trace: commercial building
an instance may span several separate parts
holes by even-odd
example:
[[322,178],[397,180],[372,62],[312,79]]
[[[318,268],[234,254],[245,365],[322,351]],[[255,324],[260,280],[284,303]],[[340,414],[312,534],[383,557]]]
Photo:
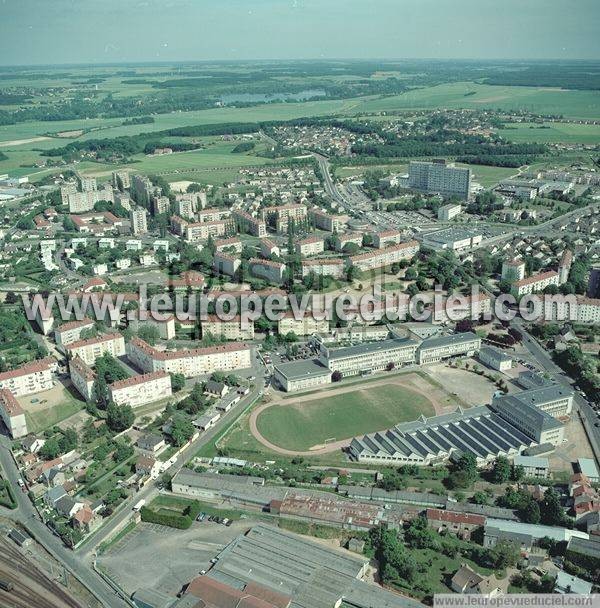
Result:
[[42,391],[49,390],[53,385],[52,371],[57,367],[56,361],[49,357],[44,359],[33,361],[13,370],[0,373],[0,389],[7,389],[16,397],[18,397]]
[[132,233],[135,235],[141,234],[145,234],[148,232],[147,219],[147,210],[142,207],[133,207],[130,212],[130,217]]
[[513,462],[515,466],[522,467],[525,476],[530,477],[547,478],[549,475],[549,462],[548,458],[530,456],[516,455]]
[[92,401],[93,397],[94,383],[96,379],[96,375],[92,368],[83,361],[80,357],[76,356],[69,361],[69,372],[72,383],[78,391],[84,398],[88,402]]
[[274,378],[278,385],[286,392],[292,392],[316,387],[331,383],[331,370],[317,360],[299,360],[277,365],[274,369]]
[[[420,605],[414,600],[385,591],[381,587],[362,581],[368,567],[368,560],[348,552],[334,549],[272,526],[260,524],[250,529],[246,534],[235,539],[217,556],[217,560],[206,576],[236,589],[247,589],[249,584],[266,587],[280,596],[287,596],[294,608],[330,608],[334,606],[358,608],[370,608],[374,606],[390,608],[416,608]],[[285,608],[286,604],[279,599],[277,605]]]
[[209,335],[218,338],[223,338],[227,340],[250,340],[254,339],[254,321],[249,319],[243,321],[239,315],[230,319],[221,319],[216,315],[208,315],[201,322],[202,336],[204,337]]
[[451,250],[449,251],[459,252],[476,248],[480,245],[483,239],[481,232],[475,229],[461,228],[447,228],[442,230],[430,233],[424,234],[419,237],[423,247],[438,251]]
[[411,161],[409,167],[409,176],[408,180],[409,188],[432,193],[437,193],[447,196],[456,196],[465,200],[469,198],[471,190],[471,170],[466,168],[457,168],[452,164],[448,164],[443,160],[437,160],[432,162],[420,161]]
[[558,436],[550,437],[556,429],[562,430],[562,425],[549,415],[525,404],[519,409],[484,405],[465,410],[459,409],[453,413],[436,416],[398,425],[388,430],[353,439],[349,449],[352,456],[360,462],[398,466],[403,464],[430,465],[446,462],[453,454],[469,452],[474,454],[480,466],[500,456],[513,457],[536,444],[560,440]]
[[520,280],[514,283],[514,287],[519,296],[527,294],[530,294],[542,291],[547,287],[551,285],[559,286],[559,274],[555,271],[549,271],[540,273]]
[[496,397],[495,400],[501,400],[509,398],[534,407],[556,418],[567,416],[572,412],[572,408],[574,393],[572,389],[556,383],[546,386],[525,390],[515,394]]
[[125,344],[124,337],[118,333],[111,333],[92,338],[76,341],[66,346],[65,350],[69,358],[80,357],[88,366],[94,366],[96,359],[107,353],[115,357],[119,357],[125,355]]
[[0,417],[4,423],[11,437],[14,439],[22,437],[28,434],[27,424],[24,411],[19,404],[10,390],[3,387],[0,391]]
[[343,259],[337,258],[321,258],[323,259],[306,260],[302,260],[302,274],[303,278],[311,274],[312,273],[319,276],[330,276],[334,278],[339,278],[343,276],[345,271],[345,263]]
[[256,258],[252,258],[248,260],[249,268],[251,274],[259,278],[262,278],[272,283],[281,284],[283,280],[286,267],[285,264],[278,262]]
[[579,458],[577,461],[578,468],[581,474],[585,475],[591,483],[600,483],[600,476],[594,460],[590,458]]
[[175,351],[162,351],[155,348],[138,338],[133,338],[128,345],[128,356],[132,362],[145,372],[164,371],[168,373],[181,373],[187,378],[208,374],[217,371],[232,371],[251,367],[251,348],[247,344],[235,342],[204,348]]
[[60,326],[54,330],[54,336],[56,344],[63,347],[80,340],[82,333],[86,331],[91,330],[95,327],[95,322],[88,318],[82,318],[84,319],[67,322]]
[[435,336],[424,340],[419,346],[417,353],[417,362],[420,364],[426,364],[438,362],[444,359],[456,356],[472,356],[480,350],[481,346],[481,338],[475,334],[470,332],[452,334],[448,336]]
[[321,238],[312,236],[314,237],[308,237],[296,242],[295,248],[297,253],[303,256],[317,255],[324,252],[324,240]]
[[482,346],[479,351],[478,358],[484,364],[495,370],[504,372],[512,368],[513,361],[511,357],[502,351],[494,347],[488,346]]
[[437,216],[439,221],[449,221],[458,216],[462,211],[462,206],[459,204],[451,204],[444,205],[439,208]]
[[298,319],[294,316],[293,311],[288,311],[278,322],[278,331],[279,335],[284,336],[291,332],[299,336],[305,336],[317,333],[327,333],[329,330],[329,321],[326,319],[319,319],[315,317],[307,311],[303,317]]
[[108,387],[111,400],[118,405],[127,404],[134,408],[172,396],[171,380],[171,376],[163,370],[151,373],[135,376],[119,381],[115,382]]
[[361,375],[414,363],[416,359],[416,354],[419,342],[409,339],[388,339],[378,342],[367,343],[335,349],[330,349],[320,343],[319,361],[333,372],[339,372],[344,376]]
[[562,443],[564,436],[564,428],[563,424],[547,412],[533,404],[529,395],[517,394],[498,396],[493,398],[490,407],[494,412],[538,444],[548,444],[557,446]]
[[387,266],[401,261],[410,259],[418,253],[420,244],[416,241],[410,241],[385,248],[380,250],[354,255],[349,258],[350,264],[362,271],[370,270]]
[[440,533],[445,532],[450,533],[464,540],[470,540],[472,532],[485,525],[486,519],[484,516],[468,513],[454,512],[432,508],[426,509],[426,517],[428,526],[433,528]]

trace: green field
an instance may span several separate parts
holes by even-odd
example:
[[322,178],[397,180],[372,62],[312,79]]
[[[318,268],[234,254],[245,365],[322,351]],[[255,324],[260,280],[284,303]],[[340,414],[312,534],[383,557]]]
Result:
[[366,113],[405,110],[448,108],[519,110],[543,114],[562,115],[574,118],[597,118],[600,101],[600,91],[586,91],[531,87],[483,85],[470,82],[459,82],[415,89],[402,94],[363,101],[352,109],[352,113],[361,112]]
[[265,438],[275,444],[287,449],[304,451],[329,439],[339,440],[388,428],[398,423],[415,420],[422,414],[429,416],[434,414],[434,407],[425,397],[406,388],[391,383],[327,397],[325,392],[318,399],[301,403],[267,408],[259,416],[257,422],[258,429]]
[[516,125],[510,125],[510,128],[498,130],[497,134],[504,138],[519,143],[524,142],[528,143],[532,142],[537,143],[577,143],[593,145],[600,144],[600,125],[590,124],[564,123],[547,123],[541,124],[521,123]]
[[84,403],[75,399],[65,391],[64,398],[60,404],[35,411],[26,411],[26,417],[27,425],[30,432],[36,433],[51,427],[59,423],[84,408]]

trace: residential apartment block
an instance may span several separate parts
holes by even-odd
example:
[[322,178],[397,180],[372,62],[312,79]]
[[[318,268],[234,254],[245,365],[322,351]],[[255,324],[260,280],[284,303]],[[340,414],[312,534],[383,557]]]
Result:
[[324,252],[325,245],[323,239],[314,236],[312,237],[308,237],[296,242],[295,248],[297,253],[303,256],[307,256],[316,255]]
[[295,318],[292,311],[288,311],[278,322],[278,331],[279,335],[284,336],[291,332],[298,336],[305,336],[317,333],[329,333],[329,321],[326,319],[317,319],[312,314],[308,313],[300,319]]
[[11,437],[14,439],[22,437],[28,434],[27,424],[24,411],[12,393],[7,387],[0,389],[0,417],[4,423]]
[[519,296],[543,291],[547,287],[551,285],[559,286],[559,273],[555,271],[549,271],[537,274],[518,281],[513,285]]
[[235,276],[241,264],[241,260],[227,253],[216,251],[213,260],[213,266],[214,270],[221,274],[233,277]]
[[73,384],[78,391],[88,402],[92,401],[94,383],[96,379],[96,375],[92,368],[83,361],[80,357],[77,356],[69,361],[69,372],[70,378]]
[[210,237],[217,237],[225,235],[232,226],[231,222],[224,220],[217,220],[219,221],[186,223],[185,228],[185,239],[189,242],[196,242],[202,240],[206,240]]
[[251,347],[244,343],[235,342],[204,348],[175,351],[161,351],[149,345],[139,338],[133,338],[128,345],[128,357],[136,365],[145,372],[164,371],[168,373],[180,373],[189,378],[211,373],[215,371],[232,371],[251,367]]
[[438,193],[447,196],[457,196],[465,200],[469,198],[471,189],[471,170],[466,168],[460,168],[456,167],[452,164],[447,164],[445,160],[437,160],[432,162],[422,161],[411,161],[409,167],[409,176],[408,183],[410,188],[413,189],[433,193]]
[[390,265],[415,256],[419,250],[419,243],[416,241],[410,241],[405,243],[401,243],[384,249],[355,255],[349,258],[351,265],[356,267],[362,271],[372,270]]
[[252,258],[248,260],[250,272],[255,276],[264,279],[272,283],[280,284],[283,280],[286,267],[285,264],[278,262],[256,258]]
[[118,405],[127,404],[134,408],[172,396],[171,377],[166,371],[158,371],[124,379],[120,381],[115,382],[108,387],[111,400]]
[[93,366],[97,358],[107,353],[115,357],[119,357],[125,355],[125,342],[123,336],[118,333],[106,334],[93,338],[76,341],[64,347],[69,358],[80,357],[88,366]]
[[239,231],[245,233],[261,238],[265,237],[267,234],[266,224],[264,219],[259,219],[242,210],[234,210],[232,215],[236,222]]
[[58,367],[55,359],[49,357],[44,359],[33,361],[13,370],[0,373],[0,389],[7,389],[16,397],[18,397],[47,390],[53,387],[52,371]]
[[219,337],[229,340],[250,340],[254,338],[254,322],[251,320],[246,320],[243,324],[239,315],[229,320],[221,319],[216,315],[207,315],[207,318],[201,321],[202,336],[211,335],[218,338]]
[[81,336],[84,331],[93,329],[95,326],[95,322],[88,318],[84,318],[84,319],[67,322],[60,326],[54,330],[54,336],[56,344],[60,347],[64,347],[74,342],[79,341]]
[[348,216],[342,215],[331,215],[319,210],[311,210],[310,215],[316,228],[329,232],[342,232],[344,229],[348,220]]
[[302,260],[302,276],[305,277],[313,273],[320,276],[330,276],[335,278],[339,278],[343,276],[345,271],[345,261],[340,258],[321,258],[323,259],[306,260]]
[[376,248],[381,249],[385,248],[391,245],[399,245],[402,239],[402,235],[400,231],[395,229],[390,229],[388,230],[381,231],[373,234],[373,243]]

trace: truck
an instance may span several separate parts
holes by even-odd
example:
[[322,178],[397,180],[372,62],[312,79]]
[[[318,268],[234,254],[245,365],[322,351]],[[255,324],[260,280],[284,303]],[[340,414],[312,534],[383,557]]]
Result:
[[12,582],[3,580],[4,579],[0,579],[0,589],[5,590],[3,591],[9,592],[13,590],[14,586]]
[[133,507],[132,509],[134,512],[138,512],[144,506],[146,502],[145,499],[142,499],[136,503]]

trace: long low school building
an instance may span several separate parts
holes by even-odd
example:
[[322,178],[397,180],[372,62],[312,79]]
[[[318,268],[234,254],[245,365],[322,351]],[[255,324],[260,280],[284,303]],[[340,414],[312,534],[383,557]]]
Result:
[[481,346],[481,338],[475,334],[470,332],[452,334],[444,336],[428,338],[421,343],[418,349],[417,356],[417,363],[422,364],[438,362],[444,359],[456,356],[472,356],[480,350]]
[[331,383],[331,370],[316,360],[301,360],[280,364],[274,368],[274,377],[276,382],[281,388],[287,392],[291,392],[313,388]]
[[158,371],[150,373],[136,376],[115,382],[108,387],[110,397],[113,402],[118,405],[127,404],[134,408],[172,396],[171,377],[168,373],[162,371]]
[[370,373],[414,363],[419,342],[411,339],[387,339],[379,342],[367,343],[336,349],[330,349],[321,343],[319,357],[320,362],[334,372],[338,371],[344,376],[350,376],[362,373]]
[[249,345],[241,342],[233,342],[210,347],[176,351],[160,351],[139,338],[133,338],[128,345],[128,356],[134,364],[147,373],[160,371],[183,374],[187,378],[208,374],[217,371],[232,371],[251,367],[251,349]]

